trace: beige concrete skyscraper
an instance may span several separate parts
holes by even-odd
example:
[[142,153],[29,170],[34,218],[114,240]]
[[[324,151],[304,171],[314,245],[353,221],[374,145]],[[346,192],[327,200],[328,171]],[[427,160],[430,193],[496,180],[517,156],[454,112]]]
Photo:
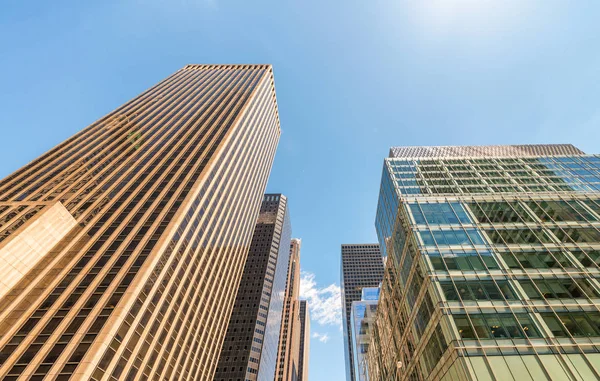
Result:
[[290,251],[290,257],[288,269],[282,320],[277,362],[278,367],[275,380],[281,381],[296,380],[298,376],[300,340],[300,330],[301,326],[300,319],[299,295],[300,281],[300,256],[301,240],[296,238],[291,240]]
[[203,380],[212,379],[242,271],[280,133],[272,70],[269,65],[188,65],[0,182],[0,378],[6,380],[29,379],[62,380],[75,379],[153,379]]

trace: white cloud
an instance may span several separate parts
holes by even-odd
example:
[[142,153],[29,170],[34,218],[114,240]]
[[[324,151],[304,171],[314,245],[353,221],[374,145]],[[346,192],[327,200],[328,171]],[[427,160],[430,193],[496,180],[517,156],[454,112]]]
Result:
[[318,287],[313,273],[302,271],[300,282],[300,297],[307,300],[309,308],[311,319],[322,325],[337,325],[341,327],[341,316],[342,312],[341,307],[341,296],[340,287],[335,284],[331,284],[325,287]]
[[319,332],[315,332],[312,334],[312,338],[314,338],[318,340],[323,343],[327,343],[329,339],[329,335],[327,333],[323,334],[317,333]]

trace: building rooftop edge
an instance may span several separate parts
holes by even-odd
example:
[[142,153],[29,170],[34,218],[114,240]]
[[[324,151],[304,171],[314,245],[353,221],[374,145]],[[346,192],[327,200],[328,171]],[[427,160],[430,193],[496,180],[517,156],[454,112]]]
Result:
[[524,145],[490,145],[468,146],[394,146],[390,148],[389,154],[388,158],[457,158],[480,157],[517,157],[550,156],[585,155],[583,151],[571,144],[528,144]]

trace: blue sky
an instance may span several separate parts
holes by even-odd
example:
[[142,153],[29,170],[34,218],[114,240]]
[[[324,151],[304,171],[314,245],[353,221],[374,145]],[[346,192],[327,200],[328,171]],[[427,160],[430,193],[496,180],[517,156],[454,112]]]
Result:
[[383,157],[391,145],[431,145],[571,143],[590,153],[597,153],[600,134],[600,30],[598,1],[518,0],[382,0],[282,0],[278,1],[176,0],[7,2],[0,13],[0,126],[3,141],[0,164],[0,178],[5,176],[188,63],[273,63],[283,133],[267,190],[289,196],[294,235],[303,239],[302,260],[304,287],[316,306],[312,328],[319,336],[311,341],[310,381],[344,380],[338,297],[340,243],[375,242],[374,217]]

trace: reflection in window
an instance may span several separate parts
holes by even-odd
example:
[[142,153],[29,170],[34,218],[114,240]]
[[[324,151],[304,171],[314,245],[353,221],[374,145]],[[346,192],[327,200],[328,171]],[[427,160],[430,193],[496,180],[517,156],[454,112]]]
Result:
[[411,204],[410,208],[417,224],[457,224],[461,223],[468,224],[471,222],[461,204],[457,202],[451,203],[418,204]]
[[534,250],[526,250],[517,250],[502,252],[499,253],[510,269],[518,269],[522,268],[529,269],[564,268],[572,268],[573,266],[567,258],[565,254],[559,250],[550,250],[546,249]]
[[600,295],[586,280],[578,278],[579,279],[549,279],[523,280],[519,281],[529,298],[536,299],[587,298],[585,297],[596,298],[600,297]]
[[600,265],[600,250],[588,250],[570,249],[571,252],[584,267],[595,267]]
[[485,243],[482,237],[476,229],[450,229],[448,230],[439,230],[423,231],[419,232],[425,246],[433,245],[437,244],[439,246],[462,245],[484,245]]
[[579,222],[592,221],[597,221],[597,219],[580,204],[576,201],[532,201],[527,203],[527,204],[542,221],[547,222],[581,221]]
[[569,337],[569,334],[575,337],[581,337],[600,336],[600,313],[596,312],[570,313],[568,312],[561,312],[557,313],[541,313],[542,317],[554,336],[559,337]]
[[483,250],[479,252],[472,250],[440,250],[442,251],[429,252],[429,257],[433,266],[434,270],[438,270],[442,271],[453,270],[470,271],[477,270],[494,269],[498,269],[499,267],[494,258],[491,252]]
[[566,243],[600,243],[600,232],[593,228],[557,228],[552,230],[552,231],[561,242]]
[[552,243],[551,239],[548,236],[542,229],[505,229],[501,230],[485,230],[485,231],[490,239],[494,244],[529,244]]
[[494,339],[517,338],[523,338],[527,337],[534,338],[541,337],[539,330],[536,328],[531,319],[527,314],[487,314],[469,315],[471,323],[465,314],[457,314],[452,316],[462,339]]
[[441,282],[441,286],[448,301],[458,301],[462,299],[463,301],[486,300],[505,300],[516,299],[515,294],[507,281],[499,281],[495,282],[491,281],[486,281],[471,280],[467,281],[449,282]]
[[468,204],[479,223],[511,223],[534,222],[534,220],[519,202],[483,202],[481,203],[472,203]]

